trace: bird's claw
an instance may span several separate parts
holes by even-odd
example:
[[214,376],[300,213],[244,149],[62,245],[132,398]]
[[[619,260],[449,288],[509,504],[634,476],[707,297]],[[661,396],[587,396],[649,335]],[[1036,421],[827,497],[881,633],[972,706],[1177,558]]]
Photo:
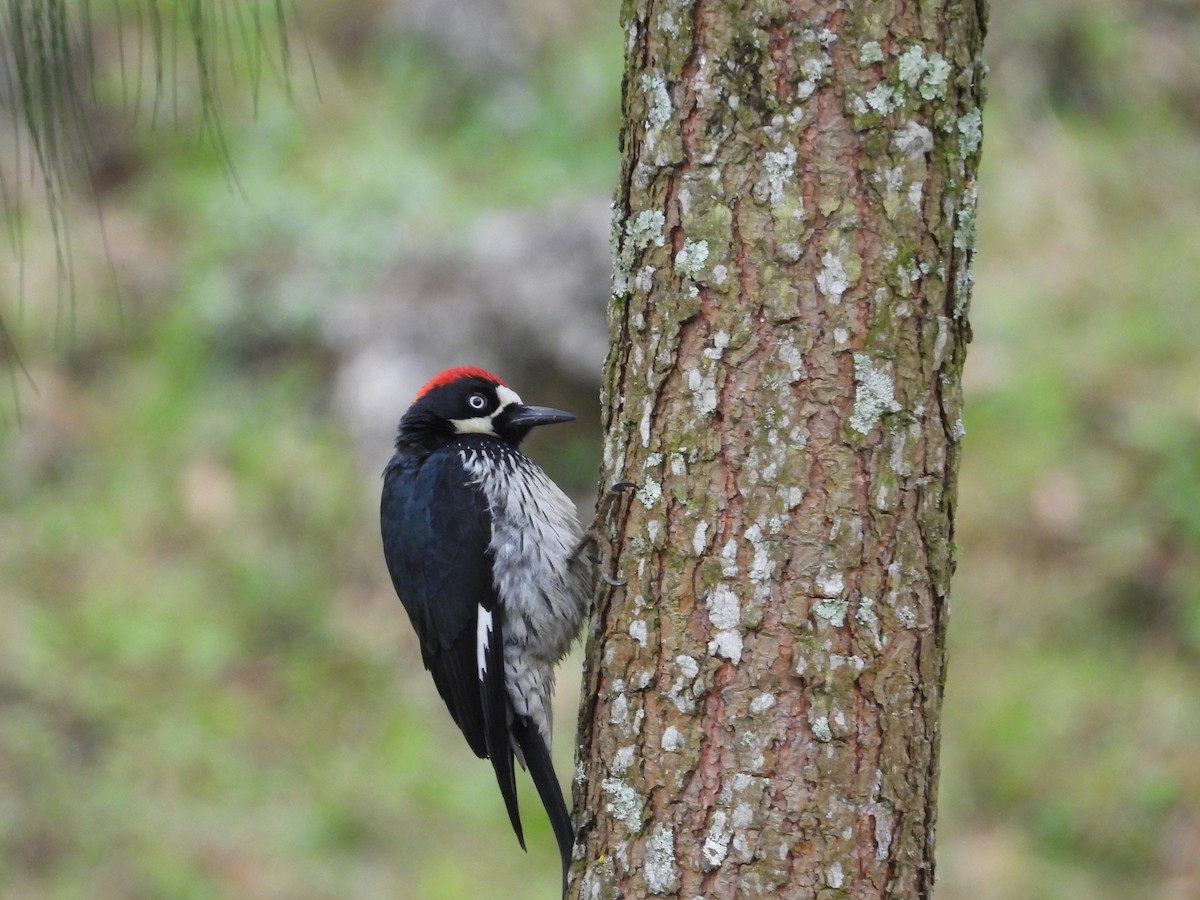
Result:
[[598,549],[600,557],[598,568],[599,577],[602,582],[613,588],[619,588],[628,585],[625,579],[606,574],[603,570],[612,567],[613,553],[611,544],[600,532],[601,523],[607,523],[611,518],[620,496],[629,491],[636,490],[637,486],[633,481],[618,481],[611,485],[600,499],[595,516],[581,543],[575,550],[576,555],[590,544]]

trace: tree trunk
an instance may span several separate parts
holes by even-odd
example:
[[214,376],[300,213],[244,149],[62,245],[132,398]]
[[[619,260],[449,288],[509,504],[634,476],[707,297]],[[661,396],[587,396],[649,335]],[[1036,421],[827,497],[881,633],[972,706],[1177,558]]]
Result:
[[623,160],[614,216],[615,277],[605,388],[605,484],[632,480],[638,488],[611,520],[614,569],[628,585],[601,588],[591,625],[580,727],[576,814],[581,829],[570,893],[575,897],[926,897],[932,893],[939,736],[961,411],[978,156],[985,2],[669,2],[626,1]]

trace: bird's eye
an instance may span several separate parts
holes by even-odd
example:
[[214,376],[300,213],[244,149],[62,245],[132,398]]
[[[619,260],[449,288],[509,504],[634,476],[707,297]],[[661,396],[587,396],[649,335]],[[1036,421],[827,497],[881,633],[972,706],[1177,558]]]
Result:
[[487,398],[482,394],[477,393],[470,395],[467,401],[469,406],[475,410],[480,411],[486,408],[487,404]]

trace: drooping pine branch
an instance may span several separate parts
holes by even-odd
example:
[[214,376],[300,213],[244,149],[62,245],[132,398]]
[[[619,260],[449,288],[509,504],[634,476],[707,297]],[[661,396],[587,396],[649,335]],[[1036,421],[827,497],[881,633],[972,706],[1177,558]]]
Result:
[[[291,81],[291,48],[288,31],[296,17],[291,0],[106,0],[9,0],[0,21],[0,105],[8,116],[5,151],[8,158],[0,161],[0,203],[8,229],[11,252],[20,266],[24,253],[21,226],[27,191],[43,200],[56,245],[61,299],[74,296],[67,200],[77,184],[86,194],[94,157],[91,124],[102,105],[98,86],[103,76],[115,81],[132,123],[158,124],[166,108],[178,122],[180,82],[193,83],[202,135],[215,146],[232,176],[232,168],[221,128],[222,77],[231,72],[245,78],[236,89],[248,89],[255,105],[264,82],[271,80],[289,90]],[[116,41],[115,59],[100,59],[98,48],[103,40]],[[0,334],[6,335],[0,357],[12,358],[13,350],[0,313]]]

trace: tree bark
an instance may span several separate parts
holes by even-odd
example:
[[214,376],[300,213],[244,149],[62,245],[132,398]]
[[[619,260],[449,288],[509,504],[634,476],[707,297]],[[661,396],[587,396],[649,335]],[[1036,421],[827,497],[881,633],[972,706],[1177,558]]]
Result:
[[614,287],[604,393],[604,485],[631,480],[638,488],[611,521],[615,568],[627,586],[601,586],[591,623],[579,733],[573,897],[927,897],[932,893],[939,737],[961,420],[961,373],[965,351],[978,160],[985,0],[818,2],[627,2],[621,179],[614,211]]

